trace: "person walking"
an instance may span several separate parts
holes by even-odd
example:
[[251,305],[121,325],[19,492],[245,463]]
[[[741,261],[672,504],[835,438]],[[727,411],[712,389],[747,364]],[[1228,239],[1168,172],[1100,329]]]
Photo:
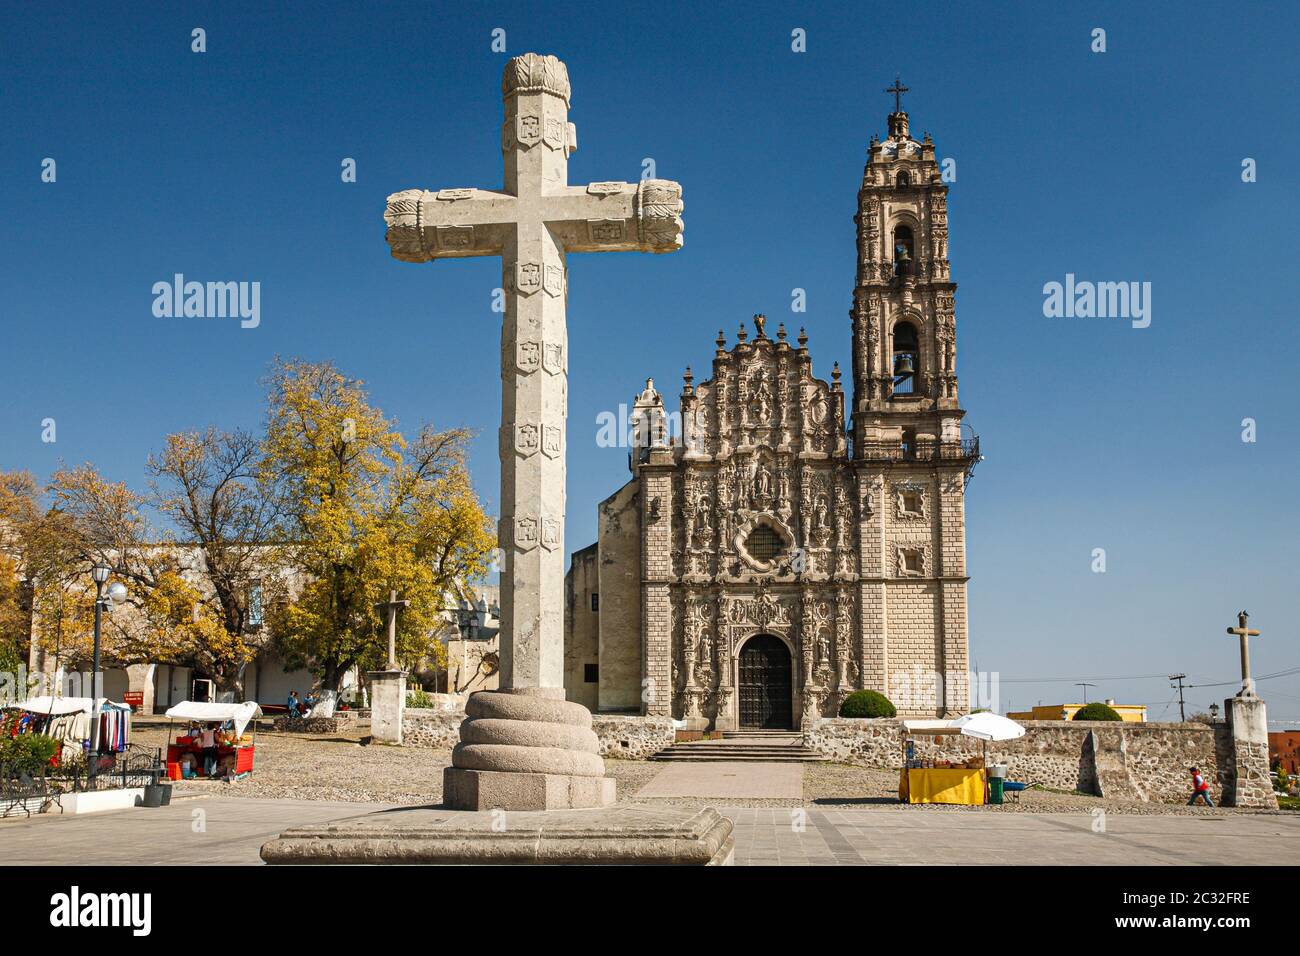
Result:
[[1189,769],[1192,777],[1193,792],[1188,802],[1188,806],[1194,805],[1198,798],[1202,799],[1205,805],[1211,807],[1215,807],[1209,794],[1209,784],[1196,766],[1194,766]]

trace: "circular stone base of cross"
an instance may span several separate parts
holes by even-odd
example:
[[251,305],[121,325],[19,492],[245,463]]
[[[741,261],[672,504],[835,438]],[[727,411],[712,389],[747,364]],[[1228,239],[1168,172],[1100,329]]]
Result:
[[583,705],[563,700],[561,689],[541,688],[522,691],[481,691],[470,696],[460,731],[461,742],[453,749],[452,766],[444,774],[444,796],[448,807],[459,809],[551,809],[607,806],[614,801],[614,781],[606,778],[590,712]]

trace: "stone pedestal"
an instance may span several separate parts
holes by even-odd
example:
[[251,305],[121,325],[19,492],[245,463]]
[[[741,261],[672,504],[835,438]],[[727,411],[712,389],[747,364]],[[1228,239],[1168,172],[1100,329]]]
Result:
[[481,771],[449,767],[444,769],[444,802],[449,807],[468,810],[508,809],[518,811],[596,808],[609,806],[616,801],[616,782],[611,778],[548,774]]
[[1220,768],[1224,775],[1224,803],[1229,806],[1277,809],[1278,805],[1270,777],[1266,708],[1263,700],[1251,694],[1237,696],[1225,700],[1225,714],[1229,732],[1231,752],[1229,765]]
[[262,847],[261,858],[269,864],[543,864],[731,865],[734,852],[733,823],[711,808],[650,807],[635,805],[602,809],[514,813],[486,812],[470,813],[430,808],[414,808],[381,812],[320,825],[291,829]]
[[472,694],[466,704],[466,718],[460,725],[460,743],[453,749],[452,766],[444,771],[444,804],[450,809],[523,811],[606,807],[615,801],[615,782],[605,777],[598,739],[591,727],[591,714],[584,706],[563,700],[562,690],[533,688],[510,691],[485,691]]
[[370,685],[371,711],[371,736],[374,743],[402,745],[402,728],[406,697],[406,672],[401,670],[384,670],[367,672]]

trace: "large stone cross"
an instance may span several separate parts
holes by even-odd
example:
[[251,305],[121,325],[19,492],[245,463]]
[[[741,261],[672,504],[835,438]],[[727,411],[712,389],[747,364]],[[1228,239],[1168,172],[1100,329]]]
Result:
[[1249,628],[1248,623],[1249,612],[1241,611],[1238,616],[1238,627],[1230,627],[1226,629],[1227,634],[1239,636],[1240,642],[1240,652],[1242,679],[1242,689],[1239,696],[1254,697],[1254,688],[1250,673],[1248,642],[1249,636],[1260,636],[1260,630]]
[[502,418],[500,433],[501,478],[499,544],[506,556],[501,591],[501,686],[503,690],[563,689],[563,605],[566,420],[567,404],[566,257],[568,253],[620,251],[671,252],[682,246],[681,187],[672,181],[599,182],[580,187],[568,185],[568,157],[576,148],[576,130],[567,118],[571,90],[565,65],[555,57],[529,53],[509,60],[502,81],[505,120],[503,125],[504,185],[500,191],[471,188],[402,191],[389,196],[386,214],[387,238],[393,257],[410,263],[473,256],[501,256],[506,309],[501,338]]

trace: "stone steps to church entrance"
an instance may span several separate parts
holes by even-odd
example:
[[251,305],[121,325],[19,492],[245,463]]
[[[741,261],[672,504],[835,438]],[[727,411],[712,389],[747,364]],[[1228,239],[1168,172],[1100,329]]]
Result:
[[[806,748],[800,743],[768,743],[761,740],[730,740],[729,736],[721,741],[711,740],[677,743],[653,755],[650,759],[658,761],[729,762],[818,762],[827,759],[816,752]],[[796,736],[787,732],[773,736],[789,738]]]

